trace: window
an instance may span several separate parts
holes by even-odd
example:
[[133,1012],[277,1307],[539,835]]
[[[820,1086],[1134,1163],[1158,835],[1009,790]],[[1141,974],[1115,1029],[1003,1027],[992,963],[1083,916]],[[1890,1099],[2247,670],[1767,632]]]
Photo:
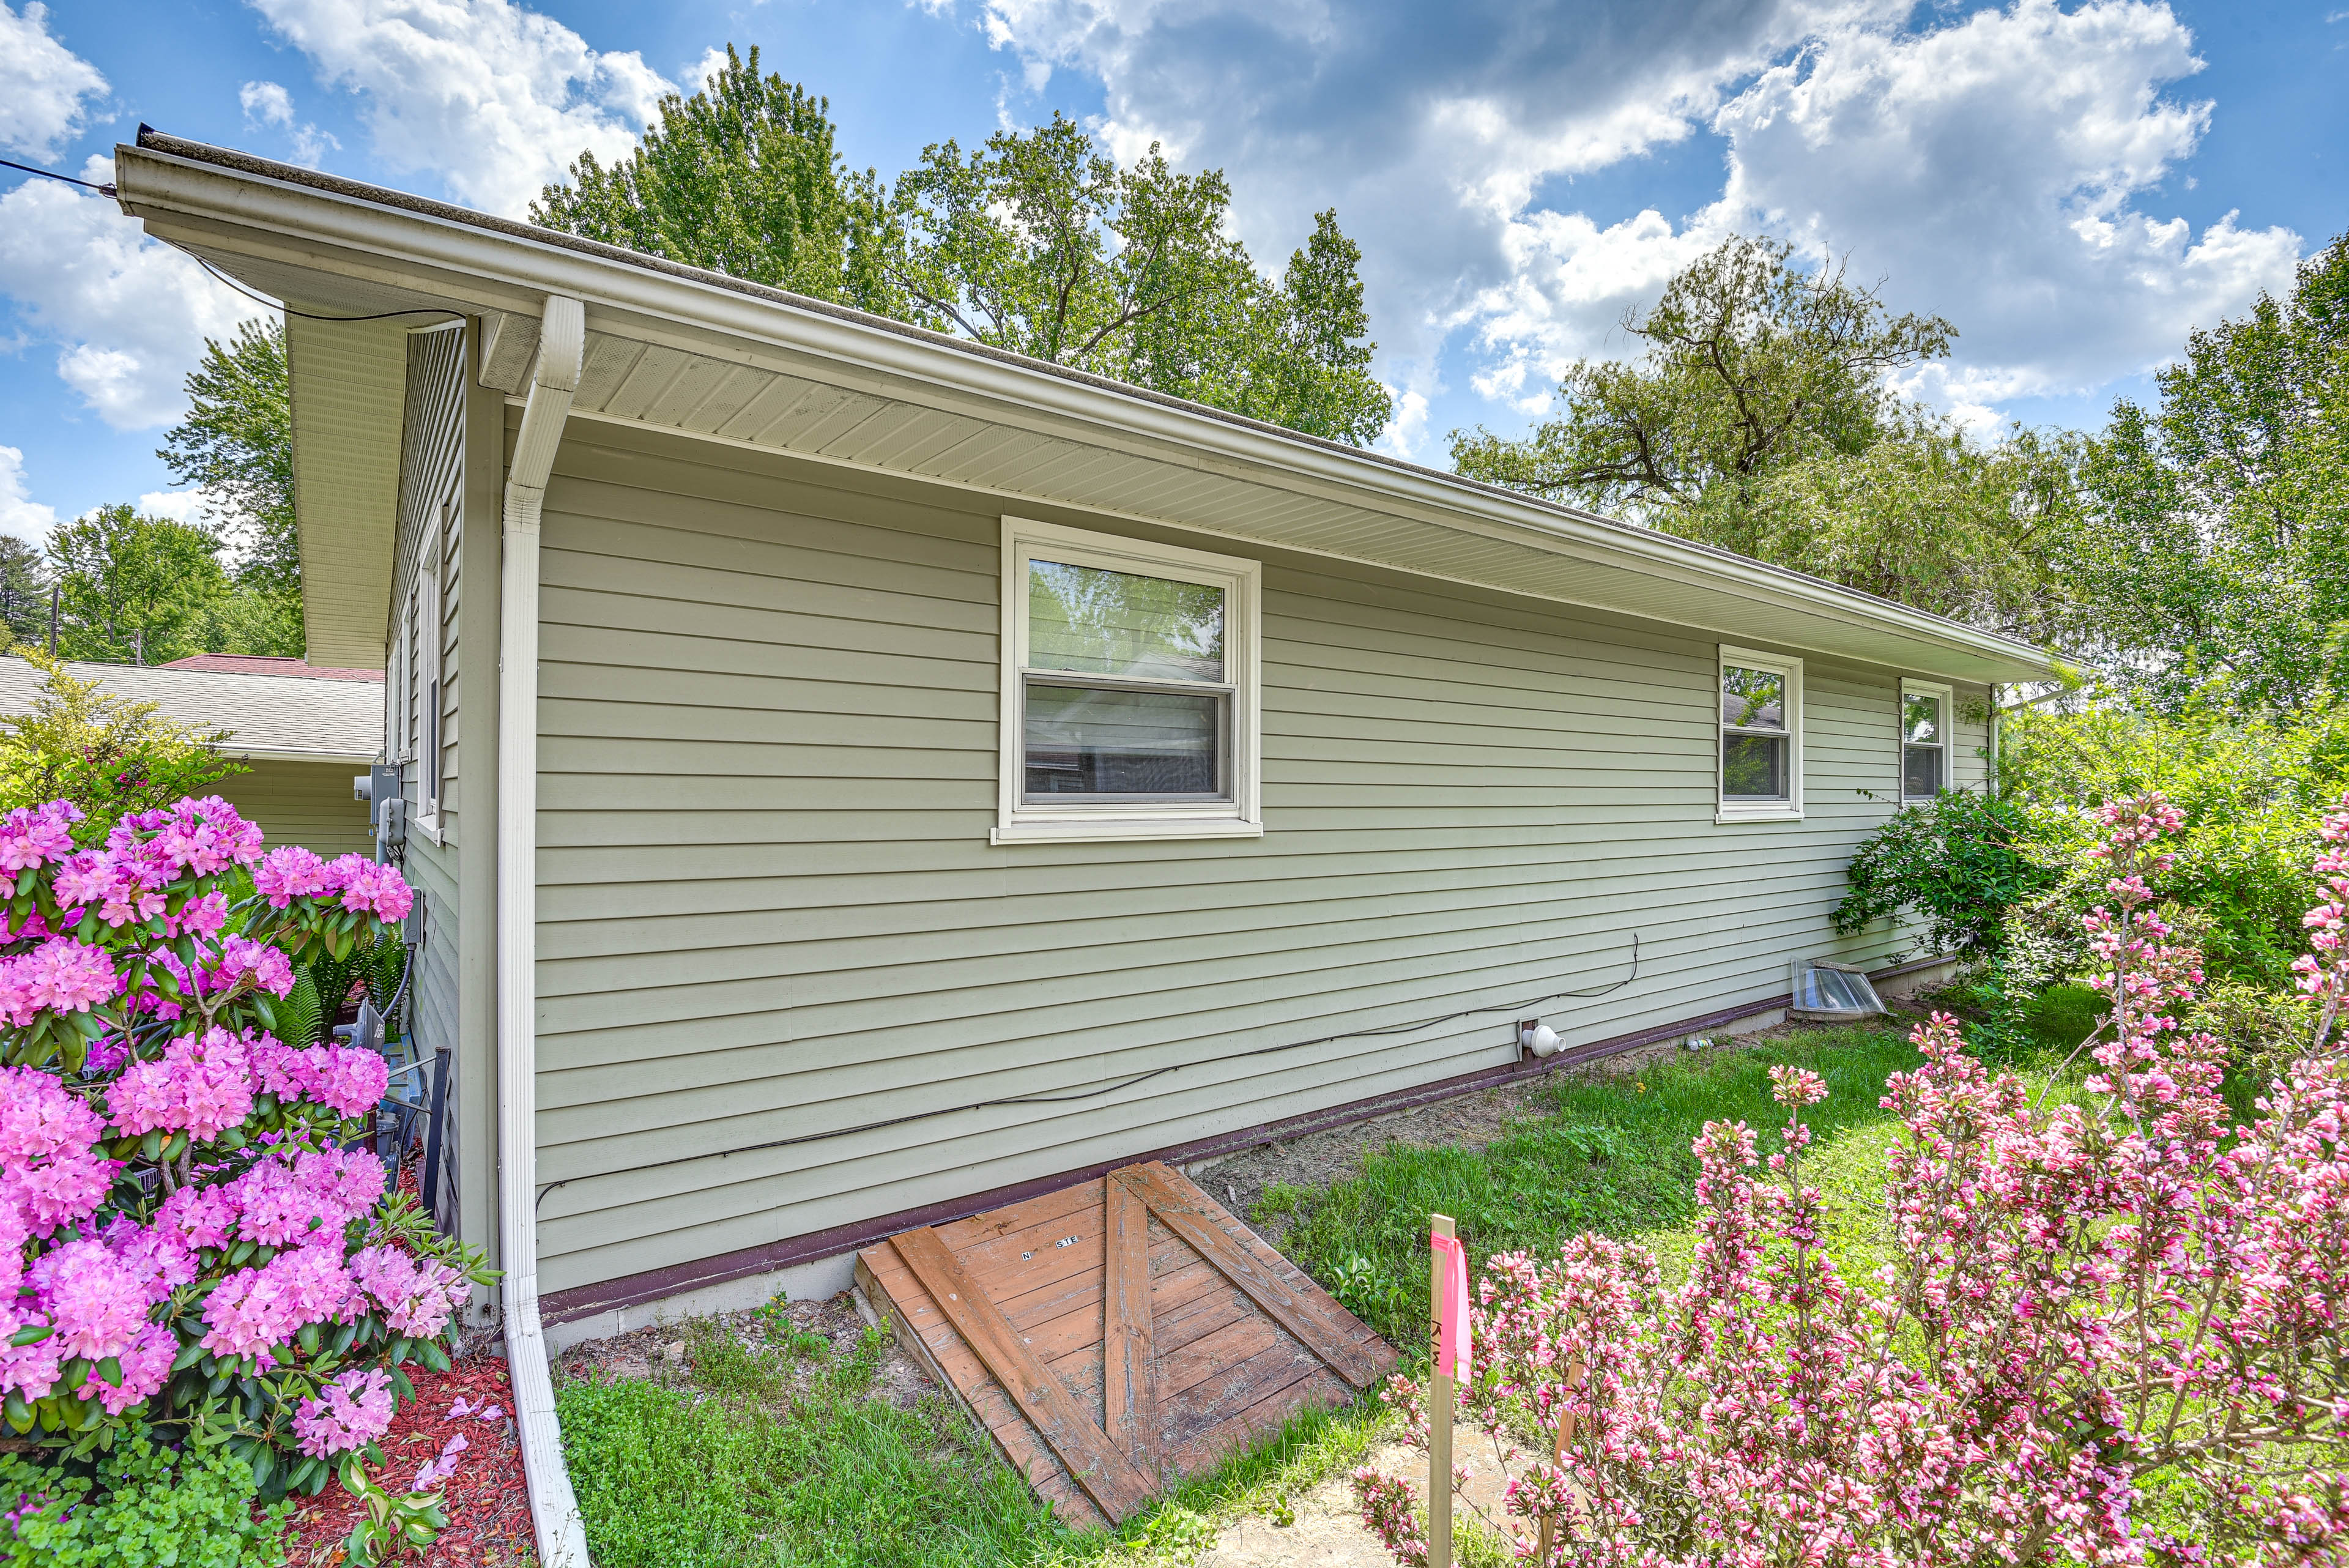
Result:
[[1952,693],[1949,687],[1904,680],[1901,693],[1901,797],[1906,801],[1929,800],[1951,785],[1949,732]]
[[409,711],[408,737],[411,743],[415,827],[437,840],[444,766],[442,741],[442,638],[440,539],[446,536],[449,507],[443,504],[440,528],[425,538],[408,601],[406,689]]
[[1260,566],[1251,561],[1007,517],[1004,544],[1001,797],[993,842],[1259,835],[1257,646]]
[[1720,651],[1719,820],[1798,818],[1801,815],[1801,661],[1724,646]]

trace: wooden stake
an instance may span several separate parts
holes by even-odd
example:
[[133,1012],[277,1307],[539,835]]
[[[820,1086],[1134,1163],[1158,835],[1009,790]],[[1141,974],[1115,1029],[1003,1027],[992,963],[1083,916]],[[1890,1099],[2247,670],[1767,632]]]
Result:
[[[1572,1440],[1575,1428],[1575,1417],[1571,1407],[1562,1401],[1555,1436],[1552,1461],[1553,1466],[1562,1466],[1564,1453]],[[1548,1568],[1553,1535],[1553,1520],[1546,1515],[1539,1521],[1537,1548],[1535,1563],[1537,1568]],[[1565,1388],[1569,1392],[1581,1386],[1585,1368],[1578,1363],[1569,1365],[1564,1383]]]
[[[1433,1369],[1429,1387],[1430,1453],[1428,1557],[1429,1568],[1453,1568],[1452,1462],[1454,1386],[1452,1369],[1442,1355],[1441,1324],[1450,1277],[1444,1254],[1431,1248],[1431,1319]],[[1455,1221],[1449,1216],[1432,1214],[1432,1233],[1448,1238],[1456,1236]]]

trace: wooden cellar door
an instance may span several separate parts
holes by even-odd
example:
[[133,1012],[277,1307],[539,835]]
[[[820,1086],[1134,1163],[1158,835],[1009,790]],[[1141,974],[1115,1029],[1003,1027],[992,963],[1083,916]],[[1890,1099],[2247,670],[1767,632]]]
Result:
[[860,1252],[856,1275],[871,1303],[890,1315],[901,1339],[964,1404],[1061,1518],[1079,1526],[1123,1521],[1174,1481],[1212,1468],[1227,1452],[1309,1407],[1342,1402],[1391,1372],[1398,1357],[1381,1339],[1179,1172],[1154,1161],[943,1226],[909,1231]]

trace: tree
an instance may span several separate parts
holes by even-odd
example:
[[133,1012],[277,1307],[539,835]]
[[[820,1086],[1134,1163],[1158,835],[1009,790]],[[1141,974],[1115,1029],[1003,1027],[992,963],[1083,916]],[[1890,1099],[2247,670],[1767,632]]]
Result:
[[224,517],[238,555],[232,572],[240,603],[227,629],[205,641],[210,649],[297,655],[304,651],[299,544],[294,491],[289,387],[284,324],[246,321],[227,343],[207,338],[203,359],[184,383],[191,407],[158,452],[180,483],[199,485],[210,508]]
[[45,559],[39,547],[13,535],[0,535],[0,624],[10,640],[46,643],[49,587]]
[[62,596],[59,652],[69,659],[157,664],[206,650],[213,613],[228,594],[228,578],[217,557],[224,543],[204,526],[140,514],[129,505],[107,506],[56,529],[48,545],[49,560]]
[[1625,330],[1648,347],[1639,361],[1579,360],[1562,379],[1563,412],[1522,440],[1455,430],[1451,450],[1460,473],[1614,514],[1908,604],[2017,634],[2046,638],[2064,628],[2069,602],[2054,566],[2074,512],[2071,445],[2018,431],[1987,447],[1893,389],[1892,377],[1945,355],[1957,330],[1940,317],[1893,313],[1838,266],[1805,273],[1779,241],[1733,238],[1675,275],[1651,311],[1626,317]]
[[2219,677],[2240,704],[2291,711],[2313,701],[2343,674],[2341,648],[2349,621],[2349,234],[2302,263],[2290,296],[2280,301],[2263,292],[2244,316],[2189,335],[2182,360],[2158,372],[2156,409],[2120,399],[2106,433],[2089,444],[2082,477],[2087,504],[2074,570],[2083,596],[2097,602],[2118,680],[2149,702],[2175,711],[2199,684]]
[[0,807],[34,807],[56,799],[73,799],[87,815],[73,829],[77,843],[86,847],[102,842],[109,827],[123,814],[166,806],[184,797],[209,795],[218,782],[248,770],[217,750],[232,737],[226,729],[209,729],[161,716],[154,703],[107,693],[97,680],[78,679],[36,649],[20,649],[47,677],[29,713],[0,720]]
[[809,296],[894,315],[902,313],[859,245],[859,202],[869,211],[875,183],[873,175],[850,176],[836,151],[827,102],[774,75],[760,76],[758,48],[744,60],[729,44],[726,64],[693,96],[666,95],[635,152],[607,168],[587,151],[569,169],[570,183],[546,186],[530,212],[533,223]]
[[586,154],[532,207],[534,220],[556,228],[787,288],[1335,439],[1364,443],[1385,425],[1392,398],[1371,376],[1357,248],[1325,212],[1277,284],[1257,273],[1244,245],[1226,234],[1231,192],[1220,171],[1177,172],[1156,147],[1125,169],[1102,153],[1086,130],[1061,116],[1030,132],[1001,131],[968,153],[954,140],[934,145],[893,184],[843,170],[825,102],[729,51],[728,64],[693,98],[671,97],[634,155],[607,169]]

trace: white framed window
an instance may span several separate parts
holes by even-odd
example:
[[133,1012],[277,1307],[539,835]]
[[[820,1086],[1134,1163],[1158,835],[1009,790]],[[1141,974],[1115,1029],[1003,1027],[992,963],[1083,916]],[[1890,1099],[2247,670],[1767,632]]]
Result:
[[446,536],[447,507],[444,503],[440,527],[432,531],[419,551],[416,574],[408,598],[407,695],[409,710],[409,732],[415,804],[414,827],[437,842],[440,836],[440,812],[443,774],[442,689],[441,539]]
[[1260,836],[1258,662],[1261,567],[1258,562],[1006,516],[1003,521],[1000,798],[992,843]]
[[1952,689],[1946,685],[1904,679],[1901,685],[1900,720],[1900,794],[1904,802],[1928,802],[1951,784],[1950,728],[1952,721]]
[[1802,816],[1802,661],[1797,659],[1723,645],[1720,648],[1716,692],[1719,701],[1717,821],[1795,820]]

